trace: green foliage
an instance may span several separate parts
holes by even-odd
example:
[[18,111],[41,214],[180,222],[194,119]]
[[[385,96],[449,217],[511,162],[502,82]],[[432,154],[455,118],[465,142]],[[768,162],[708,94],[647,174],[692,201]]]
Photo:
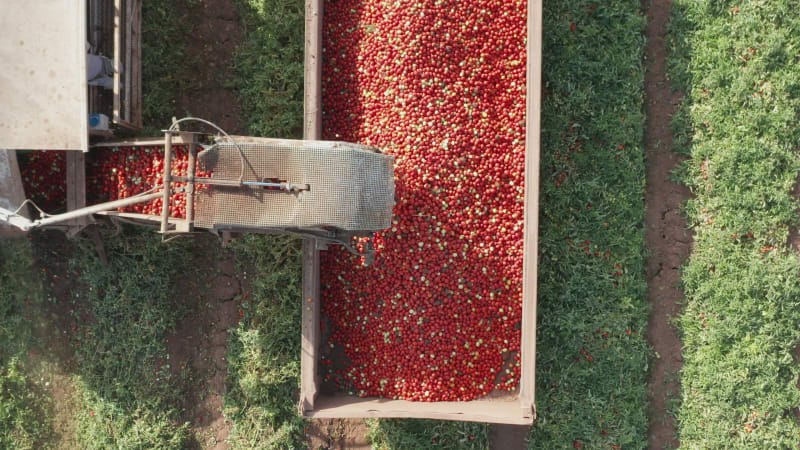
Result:
[[4,239],[0,248],[0,362],[6,362],[15,356],[22,354],[26,352],[32,337],[32,326],[25,318],[25,311],[29,306],[31,298],[36,298],[41,289],[33,280],[32,274],[34,270],[30,246],[27,241],[16,239]]
[[300,0],[237,0],[243,24],[245,37],[234,58],[235,75],[230,81],[230,86],[238,91],[242,104],[242,113],[246,120],[248,132],[255,136],[290,138],[302,138],[304,59],[304,2]]
[[71,270],[78,272],[87,289],[75,301],[73,313],[82,315],[78,329],[73,334],[74,357],[77,362],[76,372],[80,379],[79,390],[83,392],[83,412],[79,416],[79,440],[87,447],[151,448],[153,442],[163,442],[163,448],[180,448],[188,439],[186,426],[176,425],[177,413],[174,407],[180,394],[169,369],[166,337],[177,321],[179,313],[170,299],[173,277],[185,275],[180,271],[189,252],[185,240],[162,244],[156,232],[130,227],[118,236],[107,236],[105,240],[107,263],[100,261],[91,242],[78,245],[70,262]]
[[[295,448],[304,446],[304,423],[297,410],[300,369],[300,335],[298,327],[301,317],[302,277],[299,240],[276,236],[257,236],[249,235],[235,243],[233,249],[238,261],[245,267],[254,268],[251,299],[241,299],[242,322],[231,334],[227,356],[229,389],[224,397],[224,414],[233,426],[229,440],[235,448]],[[228,86],[238,91],[248,132],[256,136],[302,138],[303,97],[304,3],[300,0],[237,0],[245,36],[234,57],[234,75]]]
[[488,425],[479,423],[408,419],[404,420],[391,420],[369,420],[368,423],[370,431],[369,436],[373,449],[379,450],[402,449],[456,449],[460,450],[483,449],[488,449]]
[[545,4],[543,76],[540,228],[536,399],[538,416],[528,443],[531,448],[570,448],[578,444],[586,448],[644,448],[647,444],[646,388],[649,350],[644,336],[648,310],[645,276],[644,207],[645,165],[643,147],[644,68],[642,60],[645,40],[642,34],[646,22],[637,0],[613,0],[593,8],[594,2],[558,0]]
[[788,448],[800,445],[800,433],[791,409],[800,404],[800,392],[797,388],[798,368],[791,355],[800,337],[800,267],[795,252],[786,244],[790,228],[797,226],[797,201],[791,194],[800,166],[797,150],[800,139],[796,117],[800,108],[800,74],[795,66],[800,39],[800,16],[795,3],[787,0],[749,2],[678,0],[673,7],[670,40],[673,46],[669,64],[671,77],[687,95],[674,125],[684,152],[691,157],[682,168],[681,177],[696,196],[687,206],[688,221],[695,230],[694,250],[683,277],[687,303],[679,322],[684,344],[681,404],[678,410],[680,440],[688,448]]
[[234,243],[233,252],[252,283],[252,292],[249,297],[238,299],[243,316],[239,324],[231,333],[226,359],[228,363],[228,389],[224,398],[224,411],[226,419],[232,422],[233,426],[229,440],[235,448],[297,448],[303,446],[304,423],[298,412],[297,406],[300,383],[300,331],[302,296],[301,240],[280,236],[248,235]]
[[19,361],[16,357],[2,363],[0,367],[0,448],[33,449],[41,445],[41,439],[48,435],[47,423],[43,421],[42,401],[41,394],[37,392],[27,376],[22,369]]
[[109,448],[130,449],[185,449],[188,443],[188,424],[176,426],[174,415],[169,411],[160,410],[156,408],[139,407],[132,410],[124,407],[118,402],[110,401],[100,396],[88,386],[78,385],[79,390],[83,393],[83,407],[77,412],[78,420],[78,435],[81,448],[101,450]]
[[26,240],[4,239],[0,248],[0,448],[39,448],[50,433],[49,417],[45,413],[46,399],[32,381],[30,372],[23,367],[23,362],[33,342],[33,327],[31,322],[32,306],[40,300],[41,289],[34,271],[30,245]]
[[29,378],[22,368],[19,360],[16,357],[3,363],[0,367],[0,448],[32,449],[41,446],[41,440],[49,434],[48,426],[43,417],[41,394],[36,391]]

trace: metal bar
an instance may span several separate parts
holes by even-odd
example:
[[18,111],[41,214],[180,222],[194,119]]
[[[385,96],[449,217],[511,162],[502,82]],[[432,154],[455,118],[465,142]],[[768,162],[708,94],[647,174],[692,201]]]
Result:
[[[85,156],[82,152],[69,152],[66,156],[66,179],[67,201],[67,211],[71,211],[80,209],[86,206]],[[75,234],[91,222],[88,217],[82,217],[73,222],[70,234]]]
[[[91,148],[102,148],[146,146],[161,146],[165,145],[165,140],[162,136],[155,138],[137,138],[130,140],[118,140],[99,142],[92,145]],[[197,133],[181,132],[181,134],[174,136],[172,141],[174,145],[186,145],[191,144],[192,140],[196,138],[196,136],[202,135],[202,133]],[[184,135],[193,135],[184,139]]]
[[125,93],[124,112],[123,121],[131,121],[130,112],[131,81],[129,76],[132,71],[132,45],[131,41],[133,16],[133,1],[129,0],[126,0],[125,4],[126,10],[125,18],[126,22],[125,45],[125,63],[123,69],[125,72]]
[[89,0],[89,7],[91,12],[92,20],[90,27],[92,39],[91,43],[94,49],[97,54],[103,54],[100,50],[102,33],[102,11],[98,0]]
[[67,221],[87,216],[104,211],[117,209],[135,204],[147,202],[160,197],[163,193],[158,192],[140,196],[136,196],[95,205],[79,209],[62,214],[47,217],[33,222],[33,227],[38,227],[50,225]]
[[240,183],[238,180],[230,180],[200,177],[171,176],[171,181],[189,183],[195,183],[219,186],[236,187],[247,186],[268,187],[290,192],[302,190],[308,191],[311,187],[307,184],[298,184],[283,182],[266,182],[244,181]]
[[320,140],[322,132],[321,108],[322,104],[321,98],[322,82],[322,44],[323,0],[306,0],[305,11],[305,37],[304,92],[304,139],[311,140]]
[[191,230],[194,217],[195,184],[196,166],[197,143],[193,140],[189,146],[188,165],[188,175],[189,181],[186,187],[186,219]]
[[141,31],[142,9],[142,0],[132,0],[133,7],[131,20],[132,26],[131,34],[129,38],[132,51],[132,59],[130,65],[127,79],[130,86],[130,90],[128,102],[131,110],[128,116],[129,122],[125,122],[120,125],[129,127],[138,131],[142,129],[142,95],[141,68],[142,64],[141,51],[142,38]]
[[267,182],[253,182],[243,181],[242,184],[247,186],[251,186],[268,187],[280,189],[282,185],[282,183]]
[[165,145],[164,168],[163,179],[164,187],[162,195],[161,233],[165,233],[168,231],[169,215],[169,207],[171,190],[170,186],[171,178],[172,141],[172,133],[168,130],[165,134]]
[[[95,214],[113,218],[129,222],[130,223],[139,223],[146,222],[152,224],[160,224],[161,218],[156,215],[134,213],[130,213],[115,211],[102,211]],[[170,233],[177,231],[184,232],[191,232],[184,219],[174,219],[170,219],[170,225],[175,227],[167,233]]]
[[[202,177],[194,177],[193,182],[195,183],[212,185],[221,186],[236,187],[240,187],[243,185],[237,180],[232,180],[218,179]],[[188,183],[192,182],[191,177],[179,176],[172,176],[170,181]]]
[[[25,217],[12,211],[2,207],[0,207],[0,225],[9,225],[23,231],[27,231],[34,228],[34,223]],[[3,233],[3,237],[5,237],[6,229],[2,229]]]
[[302,414],[314,410],[317,396],[319,392],[319,378],[317,372],[317,367],[319,355],[320,327],[320,256],[315,243],[316,239],[310,238],[303,239],[302,252],[302,311],[301,328],[302,332],[301,349],[301,387],[300,406]]
[[268,187],[277,189],[288,192],[302,191],[306,191],[310,190],[310,186],[307,184],[297,184],[286,182],[253,182],[245,181],[241,184],[248,186]]
[[[4,237],[14,237],[22,235],[17,230],[9,227],[4,227],[2,217],[2,207],[6,206],[13,209],[22,205],[25,200],[25,193],[19,168],[17,161],[16,150],[4,150],[0,149],[0,240]],[[27,205],[20,209],[19,216],[26,219],[29,215]],[[13,224],[16,227],[21,228],[19,225]]]
[[113,109],[112,118],[114,123],[118,123],[122,119],[120,111],[121,103],[120,98],[121,54],[121,30],[122,24],[121,20],[122,12],[122,4],[121,0],[114,0],[114,45],[113,60],[115,73],[113,79]]

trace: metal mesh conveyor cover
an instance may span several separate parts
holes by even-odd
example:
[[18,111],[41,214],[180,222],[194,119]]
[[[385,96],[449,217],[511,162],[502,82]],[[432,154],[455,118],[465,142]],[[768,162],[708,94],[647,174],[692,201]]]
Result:
[[[259,138],[257,143],[238,143],[245,156],[244,181],[278,180],[298,184],[308,184],[311,190],[292,193],[250,186],[238,187],[209,186],[198,191],[195,225],[206,229],[237,228],[307,228],[330,227],[351,231],[378,231],[390,227],[395,191],[393,172],[393,157],[376,152],[374,148],[341,142],[264,139]],[[241,157],[235,145],[222,142],[202,152],[198,156],[201,169],[213,172],[212,179],[238,180],[241,172]]]

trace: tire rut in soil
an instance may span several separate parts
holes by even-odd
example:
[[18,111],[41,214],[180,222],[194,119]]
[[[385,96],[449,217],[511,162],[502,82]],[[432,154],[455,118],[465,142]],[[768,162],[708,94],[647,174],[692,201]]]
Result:
[[676,434],[676,423],[670,412],[670,403],[679,396],[678,373],[682,367],[681,342],[670,320],[679,314],[683,292],[680,286],[681,273],[680,268],[691,252],[692,236],[680,211],[681,206],[690,196],[689,188],[672,182],[669,177],[683,158],[673,152],[673,138],[670,122],[683,95],[672,90],[666,75],[667,44],[668,40],[666,27],[670,14],[671,2],[667,0],[653,0],[647,11],[647,69],[645,78],[646,112],[645,148],[647,165],[646,208],[646,244],[649,251],[647,266],[648,297],[651,307],[648,329],[648,341],[656,353],[651,369],[648,387],[649,449],[677,448],[679,444]]

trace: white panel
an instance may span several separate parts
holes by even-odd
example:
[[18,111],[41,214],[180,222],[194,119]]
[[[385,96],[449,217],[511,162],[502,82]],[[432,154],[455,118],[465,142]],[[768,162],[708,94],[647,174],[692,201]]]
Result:
[[88,150],[88,116],[86,70],[86,0],[1,0],[0,5],[0,148],[71,150]]

